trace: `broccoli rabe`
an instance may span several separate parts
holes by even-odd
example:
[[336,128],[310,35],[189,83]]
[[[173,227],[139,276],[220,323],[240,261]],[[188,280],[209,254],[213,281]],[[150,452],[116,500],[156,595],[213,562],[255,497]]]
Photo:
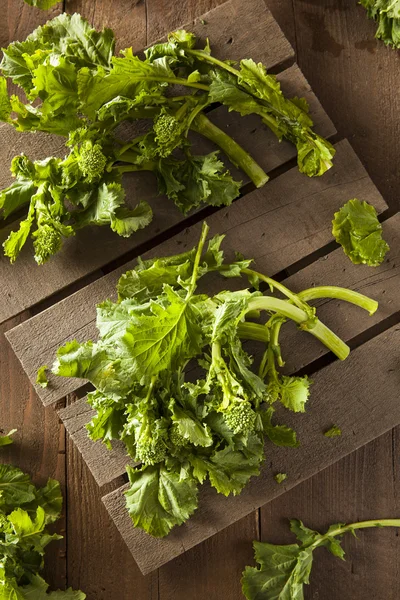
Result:
[[318,548],[324,547],[336,557],[345,560],[345,552],[341,544],[341,537],[347,533],[356,535],[356,531],[365,528],[400,527],[400,519],[379,519],[348,524],[339,523],[331,525],[324,534],[306,527],[300,520],[292,519],[290,523],[290,528],[300,542],[287,545],[277,545],[265,542],[254,541],[255,558],[260,567],[246,567],[242,579],[242,588],[244,596],[249,600],[304,600],[304,585],[308,585],[313,564],[314,551]]
[[99,179],[103,176],[107,162],[107,158],[103,153],[101,145],[97,143],[94,144],[90,141],[86,141],[83,146],[79,155],[78,161],[78,165],[87,182],[91,183]]
[[254,430],[254,426],[257,416],[250,403],[239,399],[238,401],[230,405],[224,413],[224,419],[230,430],[235,434],[247,434]]
[[[206,244],[208,228],[204,223],[198,246],[177,256],[140,260],[137,267],[123,275],[118,284],[118,302],[107,301],[98,306],[97,313],[100,338],[98,342],[70,342],[58,351],[52,373],[69,377],[73,375],[90,381],[97,389],[88,398],[96,413],[88,428],[92,439],[103,439],[109,448],[114,439],[122,439],[130,456],[142,464],[128,469],[130,487],[126,495],[127,507],[135,525],[156,536],[165,536],[172,527],[186,521],[197,507],[197,487],[206,480],[222,495],[239,494],[252,476],[259,475],[264,457],[265,438],[278,445],[296,447],[299,443],[293,430],[283,425],[273,424],[274,403],[279,402],[287,409],[296,412],[305,411],[311,383],[306,377],[291,377],[280,372],[283,362],[279,340],[280,331],[287,321],[294,321],[300,329],[315,337],[342,360],[349,354],[349,347],[320,321],[308,299],[332,297],[349,301],[372,313],[377,309],[377,303],[356,292],[335,287],[314,287],[296,294],[283,285],[249,268],[251,261],[239,258],[234,263],[226,263],[221,248],[223,236],[216,236]],[[246,276],[256,287],[262,280],[269,285],[269,294],[249,289],[222,291],[212,296],[196,292],[199,280],[212,271],[228,277]],[[246,340],[255,340],[264,352],[258,369],[242,343]],[[284,298],[275,297],[278,290]]]
[[[154,45],[146,50],[144,59],[137,57],[129,48],[114,56],[115,39],[111,30],[96,31],[78,14],[70,16],[64,13],[37,29],[24,42],[15,42],[5,49],[0,68],[5,78],[0,77],[0,119],[21,131],[40,131],[65,136],[69,153],[66,158],[32,162],[26,157],[17,157],[12,163],[12,172],[17,181],[0,193],[0,213],[3,218],[27,206],[27,217],[4,244],[5,254],[14,262],[29,237],[34,237],[35,259],[40,265],[61,249],[63,240],[87,225],[109,225],[114,232],[126,238],[150,223],[153,214],[148,204],[141,202],[132,210],[126,206],[123,177],[126,172],[151,171],[157,179],[159,189],[185,213],[198,208],[204,203],[216,206],[228,205],[240,195],[242,181],[234,179],[216,151],[197,156],[193,150],[194,132],[210,140],[258,189],[268,181],[268,175],[247,151],[208,118],[204,111],[217,101],[244,115],[256,113],[278,138],[290,141],[297,149],[299,169],[309,176],[319,176],[332,166],[334,148],[315,133],[305,100],[285,97],[275,76],[267,73],[264,66],[250,60],[242,60],[238,68],[212,56],[209,45],[203,50],[195,49],[197,41],[194,34],[181,30],[170,35],[166,43]],[[23,89],[26,101],[8,93],[6,78]],[[134,122],[136,134],[127,135],[123,123]],[[29,0],[36,5],[50,6],[53,0]]]

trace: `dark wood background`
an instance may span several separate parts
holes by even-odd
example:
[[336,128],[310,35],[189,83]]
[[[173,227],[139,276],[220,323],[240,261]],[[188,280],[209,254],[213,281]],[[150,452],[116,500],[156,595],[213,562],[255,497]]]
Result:
[[[65,535],[64,542],[50,550],[45,574],[54,587],[63,587],[67,584],[85,591],[89,600],[238,600],[243,597],[240,590],[240,574],[244,566],[252,563],[252,541],[261,533],[262,539],[278,542],[292,541],[287,529],[287,517],[299,517],[312,527],[323,528],[332,522],[400,516],[400,489],[398,463],[400,443],[400,428],[395,429],[311,479],[147,577],[141,575],[99,499],[113,487],[99,489],[72,443],[67,439],[53,407],[43,408],[3,335],[0,340],[0,425],[2,429],[18,428],[15,446],[3,451],[1,461],[11,462],[32,473],[39,484],[51,475],[62,482],[66,498],[64,518],[58,529]],[[296,50],[299,64],[341,135],[349,139],[375,183],[394,212],[398,207],[396,179],[400,140],[399,53],[387,49],[373,38],[375,29],[355,0],[269,0],[267,4]],[[341,562],[322,550],[318,555],[306,597],[318,600],[354,600],[369,599],[398,600],[400,579],[400,544],[396,530],[374,530],[346,540],[347,562]],[[66,0],[64,9],[70,12],[79,11],[97,26],[110,25],[123,43],[138,49],[170,30],[221,3],[216,0]],[[20,0],[0,0],[0,45],[5,46],[12,40],[21,39],[49,16],[27,6]],[[3,325],[2,334],[32,314],[27,311]]]

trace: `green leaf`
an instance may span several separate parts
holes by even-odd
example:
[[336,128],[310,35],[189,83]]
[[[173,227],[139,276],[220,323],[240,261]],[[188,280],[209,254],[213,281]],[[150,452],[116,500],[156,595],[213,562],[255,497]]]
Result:
[[143,315],[139,316],[127,328],[126,332],[121,341],[123,348],[123,353],[132,363],[132,375],[139,381],[143,381],[165,369],[173,370],[179,361],[196,356],[200,349],[201,340],[200,329],[193,318],[189,301],[182,300],[172,289],[166,286],[168,297],[168,304],[166,308],[154,302],[151,305],[152,316]]
[[12,109],[7,89],[7,83],[6,78],[0,77],[0,121],[9,122]]
[[297,438],[296,432],[292,429],[284,425],[272,425],[272,416],[274,412],[274,408],[270,407],[267,410],[262,412],[261,415],[264,432],[273,444],[280,446],[297,448],[300,444]]
[[[222,450],[214,452],[210,459],[204,459],[202,467],[208,474],[211,484],[218,492],[226,496],[239,494],[252,476],[258,475],[260,471],[260,466],[263,459],[263,444],[255,434],[251,434],[246,447],[242,449],[237,449],[233,446],[228,446]],[[197,459],[197,469],[201,468]]]
[[312,563],[312,551],[302,551],[297,544],[282,546],[258,542],[254,542],[256,561],[260,564],[261,569],[246,567],[242,580],[242,590],[248,600],[304,600],[303,583],[307,582]]
[[197,487],[194,479],[187,477],[176,472],[170,471],[161,466],[148,466],[140,470],[135,470],[129,467],[127,468],[130,481],[130,489],[125,493],[126,497],[127,508],[135,526],[156,537],[165,537],[175,525],[180,525],[188,519],[197,507]]
[[324,436],[329,438],[334,437],[340,436],[342,435],[342,431],[341,430],[338,426],[334,425],[331,428],[324,432]]
[[52,522],[58,519],[60,516],[62,509],[63,500],[60,485],[58,481],[50,478],[45,486],[36,490],[36,500],[40,507],[44,510],[45,514],[46,523]]
[[123,237],[130,237],[135,232],[145,227],[151,223],[153,216],[152,210],[149,204],[142,200],[135,208],[131,210],[125,207],[118,208],[111,217],[111,229],[119,235]]
[[356,199],[352,199],[347,202],[334,216],[332,232],[336,240],[342,247],[345,253],[351,260],[355,264],[366,264],[370,266],[378,266],[382,263],[389,248],[388,244],[382,239],[382,226],[379,222],[375,208],[364,201],[362,202]]
[[0,434],[0,447],[5,447],[3,446],[11,445],[13,442],[13,440],[11,436],[18,430],[14,429],[13,429],[6,435],[4,435]]
[[28,5],[36,7],[43,10],[48,10],[60,2],[60,0],[24,0]]
[[309,390],[311,382],[307,376],[301,377],[297,377],[282,375],[279,380],[271,382],[268,387],[268,391],[271,403],[278,400],[288,409],[294,412],[305,412],[305,406],[309,396],[310,391]]
[[218,152],[214,152],[208,155],[191,157],[184,161],[178,161],[172,158],[159,160],[157,173],[160,191],[172,199],[181,211],[185,213],[200,206],[204,201],[213,206],[230,205],[233,200],[239,196],[241,183],[234,181],[230,173],[225,168],[223,164],[218,158]]
[[368,16],[376,21],[378,26],[375,37],[382,40],[386,44],[395,48],[400,48],[400,4],[399,0],[360,0],[360,2],[367,10]]
[[277,483],[280,484],[287,479],[287,474],[285,473],[278,473],[274,475],[274,478]]
[[[38,575],[35,575],[31,580],[30,584],[19,588],[17,592],[21,594],[21,600],[48,600],[46,599],[55,600],[85,600],[86,596],[83,592],[78,591],[74,591],[70,588],[64,592],[60,590],[56,591],[48,592],[49,585]],[[15,600],[19,600],[19,596],[15,599]],[[9,599],[14,600],[14,597]]]
[[29,476],[24,473],[19,469],[8,465],[0,464],[0,508],[11,506],[20,506],[24,504],[32,502],[35,498],[34,490],[35,489],[30,480]]
[[209,427],[203,424],[197,419],[195,415],[191,414],[183,409],[173,400],[170,401],[169,408],[172,414],[172,421],[175,422],[179,432],[182,437],[187,440],[195,446],[210,447],[213,443],[213,439]]
[[36,384],[40,385],[42,388],[46,388],[48,385],[48,380],[47,375],[48,367],[47,365],[43,365],[38,369],[37,374],[36,380]]
[[0,192],[0,211],[2,211],[2,218],[6,218],[13,212],[25,205],[29,204],[33,195],[35,194],[36,188],[33,181],[23,179],[19,179],[12,184],[12,185]]

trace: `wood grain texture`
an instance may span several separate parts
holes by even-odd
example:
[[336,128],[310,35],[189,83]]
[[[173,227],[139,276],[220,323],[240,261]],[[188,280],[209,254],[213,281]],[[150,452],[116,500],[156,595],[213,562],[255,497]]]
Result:
[[[30,474],[36,485],[43,486],[49,477],[55,478],[60,481],[63,492],[65,492],[65,432],[53,408],[45,409],[36,395],[4,336],[6,330],[29,316],[27,312],[0,327],[0,431],[6,433],[12,429],[17,429],[17,433],[13,436],[14,444],[1,449],[0,463],[13,465]],[[45,575],[51,586],[66,587],[66,540],[52,543],[46,567]],[[56,523],[56,532],[65,535],[65,521],[64,516]]]
[[[152,224],[128,239],[119,237],[107,227],[87,227],[72,238],[66,239],[61,253],[37,270],[38,277],[32,278],[32,270],[37,269],[32,253],[31,242],[27,243],[15,264],[11,265],[6,257],[0,256],[0,280],[4,283],[0,306],[0,322],[5,320],[32,306],[134,249],[180,222],[184,221],[184,217],[172,203],[158,194],[155,178],[148,173],[126,175],[125,184],[128,205],[133,207],[141,200],[147,200],[152,207],[154,216]],[[250,45],[256,40],[259,45],[259,58],[269,67],[292,55],[292,50],[272,16],[261,0],[253,0],[247,7],[248,13],[257,12],[258,26],[255,30],[243,29],[240,20],[244,18],[242,4],[239,0],[230,0],[225,7],[224,27],[230,28],[235,32],[235,43],[226,44],[224,28],[218,31],[217,23],[221,21],[221,15],[218,10],[208,13],[205,26],[196,20],[194,31],[200,27],[203,35],[209,35],[215,42],[215,54],[222,56],[243,56]],[[256,119],[248,118],[244,119],[243,127],[232,127],[233,118],[226,110],[218,109],[216,115],[219,126],[229,132],[232,128],[235,139],[244,147],[254,148],[254,157],[268,171],[286,162],[295,155],[295,148],[289,144],[282,144]],[[52,136],[29,134],[18,135],[7,125],[0,128],[0,136],[4,133],[6,143],[0,151],[0,178],[7,185],[10,181],[9,165],[12,154],[22,151],[43,157],[53,152],[62,154],[59,138]],[[335,129],[298,69],[292,68],[282,75],[283,89],[287,89],[288,93],[304,93],[310,103],[317,130],[323,135],[332,135]],[[0,244],[18,224],[14,223],[0,231]],[[202,144],[203,151],[214,150],[206,144]],[[31,148],[25,146],[29,137]],[[209,116],[213,120],[213,110]],[[236,114],[236,120],[242,119]]]
[[[325,532],[330,524],[341,522],[352,522],[374,518],[386,518],[399,515],[400,506],[398,460],[400,444],[400,427],[397,427],[284,494],[261,509],[261,540],[275,543],[293,543],[294,537],[289,531],[288,518],[301,518],[307,526]],[[400,548],[397,529],[388,528],[375,531],[369,530],[360,531],[356,538],[350,535],[343,538],[343,546],[346,552],[346,562],[339,561],[323,548],[315,553],[310,586],[305,587],[305,598],[355,600],[366,598],[397,600],[398,591]]]
[[[343,286],[368,295],[379,302],[379,310],[371,317],[363,310],[350,304],[333,300],[323,300],[316,303],[319,319],[332,328],[343,340],[348,341],[400,311],[400,214],[385,222],[384,235],[392,249],[385,263],[376,269],[352,264],[341,249],[336,250],[283,282],[290,289],[298,292],[313,286],[322,284]],[[83,398],[75,404],[59,412],[67,431],[71,435],[93,475],[100,486],[125,473],[125,465],[129,463],[122,445],[116,444],[111,452],[103,444],[90,442],[85,427],[94,413]],[[285,372],[292,374],[329,352],[313,336],[307,335],[288,323],[281,331],[281,344],[286,361]],[[247,350],[256,354],[261,349],[253,343]],[[299,352],[294,352],[293,348],[298,348]]]
[[[308,178],[298,172],[296,167],[271,181],[263,189],[252,192],[232,205],[217,212],[208,219],[211,234],[222,233],[228,234],[224,244],[227,255],[232,257],[235,249],[255,258],[258,268],[272,275],[320,248],[331,240],[331,222],[333,213],[350,198],[357,195],[372,203],[380,213],[386,206],[384,201],[369,178],[347,141],[338,143],[335,166],[321,178]],[[95,304],[109,297],[115,298],[115,285],[120,275],[134,265],[132,261],[45,311],[9,333],[8,338],[30,379],[35,384],[37,369],[43,364],[52,364],[57,348],[67,341],[75,338],[80,342],[95,337]],[[196,244],[200,234],[201,223],[188,229],[147,253],[146,257],[176,254]],[[36,390],[44,403],[49,404],[81,386],[81,381],[49,376],[50,385],[44,389],[36,385]],[[73,315],[73,319],[66,319],[64,315]],[[59,324],[56,329],[53,325],[54,321]]]
[[[397,325],[354,351],[344,365],[336,362],[315,375],[309,411],[306,415],[285,415],[285,421],[297,429],[301,444],[298,449],[280,448],[267,445],[267,461],[259,477],[253,478],[241,495],[235,498],[226,498],[219,495],[207,485],[203,485],[199,497],[199,509],[186,524],[172,531],[166,539],[156,539],[133,527],[125,507],[124,491],[128,488],[128,484],[104,497],[103,501],[142,572],[146,574],[169,561],[298,484],[400,423],[400,407],[399,400],[400,376],[397,351],[400,340],[400,326]],[[342,436],[338,438],[326,438],[322,433],[335,422],[342,428]],[[284,484],[278,485],[272,477],[276,472],[284,472],[289,475]]]
[[23,41],[32,31],[32,30],[46,22],[50,18],[54,17],[61,12],[60,5],[54,7],[49,11],[45,12],[33,7],[28,6],[23,0],[1,0],[0,6],[1,10],[0,44],[0,48],[7,47],[13,41]]
[[296,39],[295,24],[294,13],[293,0],[266,0],[267,5],[275,19],[277,20],[285,35],[287,37],[295,51],[297,42]]
[[339,133],[349,138],[372,178],[391,206],[399,208],[398,185],[398,168],[396,158],[400,150],[399,126],[400,96],[393,92],[398,83],[398,52],[392,51],[374,37],[377,25],[367,18],[365,9],[356,2],[344,0],[294,0],[298,61],[328,113],[340,125]]

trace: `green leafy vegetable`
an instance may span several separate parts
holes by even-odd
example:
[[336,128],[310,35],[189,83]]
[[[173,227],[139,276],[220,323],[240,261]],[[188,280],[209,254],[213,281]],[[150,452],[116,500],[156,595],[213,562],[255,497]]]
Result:
[[382,239],[382,226],[378,220],[375,208],[371,205],[364,201],[362,202],[356,199],[352,199],[347,202],[334,216],[332,232],[336,240],[342,247],[345,253],[351,260],[355,264],[366,264],[370,266],[378,266],[382,263],[389,248],[388,244]]
[[[275,77],[266,73],[265,68],[249,59],[240,61],[240,70],[211,56],[210,49],[196,50],[196,37],[190,32],[178,31],[170,35],[167,43],[157,44],[146,50],[144,59],[137,57],[130,48],[114,57],[115,39],[111,30],[96,31],[79,14],[69,15],[63,13],[32,32],[25,41],[11,43],[4,51],[0,69],[4,77],[0,77],[0,119],[21,131],[40,131],[60,135],[66,139],[66,157],[32,161],[25,154],[14,158],[10,169],[16,181],[0,193],[0,214],[4,219],[18,210],[26,209],[25,217],[4,243],[4,254],[14,262],[28,239],[32,238],[36,263],[43,264],[61,249],[64,240],[86,226],[108,226],[120,236],[128,237],[152,221],[152,208],[139,198],[136,207],[126,205],[123,183],[124,173],[148,171],[155,175],[159,189],[185,213],[198,208],[204,203],[216,206],[228,205],[240,195],[241,181],[235,181],[216,151],[204,156],[193,154],[190,132],[194,131],[212,141],[259,188],[268,181],[268,176],[247,151],[209,120],[203,111],[214,102],[220,102],[244,115],[254,113],[281,139],[285,138],[297,146],[299,169],[310,176],[321,175],[331,166],[334,150],[330,144],[314,133],[306,101],[285,98]],[[7,93],[7,78],[25,92],[26,101]],[[138,125],[136,135],[122,126],[128,121]],[[49,8],[50,0],[31,0],[36,5]]]
[[329,438],[340,436],[342,435],[342,431],[341,430],[338,426],[334,425],[331,428],[324,432],[324,436],[328,437]]
[[65,591],[48,592],[48,585],[39,574],[43,568],[45,550],[51,541],[61,539],[59,535],[49,533],[48,526],[59,518],[62,506],[62,496],[58,481],[49,479],[45,487],[39,489],[34,486],[29,476],[17,468],[10,465],[0,464],[0,598],[7,600],[44,600],[48,598],[56,600],[83,600],[87,597],[81,592],[70,589]]
[[47,376],[48,366],[46,365],[42,365],[38,370],[37,374],[36,383],[45,389],[48,385],[48,380]]
[[290,520],[290,526],[291,530],[299,540],[300,544],[278,545],[254,541],[255,560],[259,564],[259,568],[251,567],[246,567],[242,579],[242,589],[245,596],[248,600],[304,600],[304,584],[308,584],[312,567],[314,550],[319,547],[324,547],[337,557],[345,561],[345,552],[341,545],[341,537],[348,532],[355,535],[355,531],[359,529],[377,527],[400,527],[400,519],[382,519],[353,523],[348,525],[340,524],[331,525],[325,534],[306,528],[300,520]]
[[[295,295],[283,285],[249,268],[251,261],[240,258],[231,263],[225,262],[221,244],[224,236],[217,235],[206,243],[208,228],[204,223],[198,246],[179,255],[138,261],[137,267],[124,274],[118,282],[118,302],[107,300],[97,306],[98,341],[81,343],[71,341],[59,349],[52,371],[55,375],[88,379],[96,389],[87,396],[95,414],[87,429],[92,440],[102,440],[110,449],[114,440],[122,440],[130,456],[140,464],[128,470],[131,487],[126,494],[127,507],[134,524],[155,536],[166,536],[171,528],[186,521],[197,507],[197,489],[206,479],[221,495],[239,494],[252,476],[258,475],[264,458],[265,435],[274,444],[296,448],[298,442],[295,432],[286,426],[272,423],[275,402],[280,402],[287,410],[304,412],[311,383],[306,377],[289,377],[279,372],[283,362],[279,341],[280,329],[289,319],[322,342],[341,359],[346,358],[350,349],[320,321],[307,300],[322,297],[343,298],[373,313],[377,307],[377,303],[357,293],[333,287],[312,288]],[[223,289],[212,296],[197,292],[198,281],[213,271],[227,277],[247,276],[253,285],[264,281],[271,290],[266,294],[247,288],[232,292]],[[263,356],[257,370],[243,343],[249,339],[259,342]],[[261,313],[269,315],[266,324],[262,320]],[[275,291],[283,294],[285,300],[274,296]]]
[[6,446],[7,445],[11,445],[13,442],[12,435],[18,430],[14,429],[7,434],[5,435],[0,434],[0,447]]
[[43,10],[48,10],[60,2],[60,0],[24,0],[28,5],[33,6],[39,8]]
[[400,48],[400,0],[360,0],[359,3],[366,8],[368,16],[376,21],[378,26],[375,37],[381,40],[387,45],[391,46],[394,48]]
[[274,478],[278,484],[280,484],[287,479],[287,474],[285,473],[277,473],[274,477]]

